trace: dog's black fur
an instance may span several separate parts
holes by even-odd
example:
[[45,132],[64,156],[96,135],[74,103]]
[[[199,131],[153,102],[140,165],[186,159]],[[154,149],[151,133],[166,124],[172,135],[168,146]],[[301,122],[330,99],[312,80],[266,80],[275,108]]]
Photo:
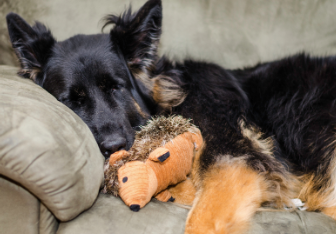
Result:
[[[120,16],[111,15],[106,17],[106,25],[113,23],[114,27],[109,34],[89,35],[79,35],[58,43],[44,25],[37,23],[32,28],[16,14],[10,13],[7,17],[9,33],[14,48],[21,62],[21,75],[32,79],[79,115],[89,126],[97,141],[103,154],[108,155],[122,148],[130,149],[134,138],[134,129],[143,124],[152,115],[169,113],[182,115],[187,118],[191,118],[201,130],[207,145],[200,159],[200,167],[198,173],[202,176],[214,165],[227,156],[244,159],[248,167],[264,175],[267,179],[290,189],[290,176],[310,175],[312,179],[310,193],[325,193],[328,198],[329,206],[336,206],[336,194],[327,190],[335,186],[334,180],[335,172],[332,167],[335,159],[336,91],[336,61],[334,57],[316,58],[301,54],[273,62],[258,65],[252,68],[239,70],[227,70],[214,64],[189,60],[179,63],[173,63],[165,57],[157,58],[157,48],[161,32],[161,23],[162,17],[160,0],[149,0],[138,12],[132,13],[130,9]],[[267,154],[253,143],[259,141],[268,140],[272,142],[272,154]],[[248,137],[244,132],[247,128],[255,133],[264,132],[259,138]],[[322,204],[312,210],[324,209]]]

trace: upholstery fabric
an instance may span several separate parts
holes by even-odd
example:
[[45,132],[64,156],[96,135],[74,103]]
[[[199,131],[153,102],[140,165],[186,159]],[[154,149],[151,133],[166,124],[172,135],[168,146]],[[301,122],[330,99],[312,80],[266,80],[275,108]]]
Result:
[[[110,233],[117,234],[132,234],[136,233],[157,234],[184,234],[184,224],[189,210],[170,203],[166,203],[160,202],[154,199],[138,212],[134,213],[119,199],[108,195],[100,194],[94,206],[88,211],[83,213],[73,221],[61,223],[58,230],[57,234],[75,234],[79,233],[84,234],[106,234]],[[258,212],[253,219],[250,229],[246,234],[326,234],[331,234],[336,233],[336,222],[323,214],[319,213],[306,212],[297,210],[293,212],[269,211]]]
[[59,228],[57,234],[93,234],[106,234],[110,233],[117,234],[133,234],[137,233],[156,234],[181,234],[183,233],[185,221],[189,210],[176,206],[170,203],[166,203],[160,202],[154,199],[137,213],[133,212],[120,199],[110,195],[100,194],[94,206],[89,210],[83,213],[73,221],[61,223]]
[[27,190],[3,177],[0,174],[0,234],[12,234],[17,233],[36,234],[38,229],[37,225],[39,220],[39,201]]
[[59,220],[64,221],[71,219],[92,205],[98,194],[99,188],[103,179],[103,165],[104,159],[100,152],[91,132],[83,121],[74,113],[47,92],[29,80],[20,78],[16,74],[17,68],[1,66],[0,73],[0,174],[21,185],[41,201]]
[[[261,61],[268,61],[304,51],[317,55],[336,54],[336,17],[334,13],[336,6],[336,1],[332,0],[283,0],[279,1],[259,0],[162,0],[163,8],[163,33],[161,43],[161,54],[166,54],[179,59],[188,57],[215,62],[228,68],[238,68],[253,65]],[[101,32],[103,21],[99,21],[106,15],[113,13],[118,15],[131,4],[136,11],[145,1],[145,0],[54,0],[1,0],[0,5],[0,44],[0,64],[15,65],[17,61],[10,48],[4,16],[11,11],[21,14],[30,24],[37,20],[46,24],[58,40],[62,40],[79,33],[88,34]],[[108,33],[108,28],[104,31]]]
[[331,218],[323,214],[319,213],[300,211],[296,210],[292,212],[280,211],[268,211],[258,212],[255,216],[252,223],[250,230],[245,234],[311,234],[329,234],[336,233],[336,222]]

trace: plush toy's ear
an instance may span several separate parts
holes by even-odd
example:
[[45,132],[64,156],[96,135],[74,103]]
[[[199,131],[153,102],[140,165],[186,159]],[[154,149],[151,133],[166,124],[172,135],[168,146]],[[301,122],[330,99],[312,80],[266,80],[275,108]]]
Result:
[[150,154],[148,158],[149,159],[156,162],[164,162],[170,155],[170,154],[169,150],[165,148],[160,147],[156,149],[152,152]]
[[9,13],[6,18],[7,20],[8,31],[12,45],[20,61],[21,65],[21,70],[19,74],[34,81],[39,84],[39,80],[38,77],[41,77],[43,67],[47,62],[52,52],[52,48],[56,42],[48,29],[42,24],[38,22],[32,27],[23,19],[18,15],[14,13]]

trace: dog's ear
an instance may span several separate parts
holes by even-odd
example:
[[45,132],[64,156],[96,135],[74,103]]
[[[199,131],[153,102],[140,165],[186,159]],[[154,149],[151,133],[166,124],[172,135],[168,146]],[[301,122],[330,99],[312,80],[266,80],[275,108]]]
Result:
[[157,57],[157,49],[161,33],[162,17],[162,9],[161,0],[148,0],[141,8],[138,12],[132,14],[131,8],[130,8],[120,16],[110,15],[106,17],[106,23],[104,27],[109,24],[116,24],[110,33],[112,42],[120,48],[131,70],[135,70],[140,69],[145,72],[150,68]]
[[42,24],[38,22],[32,27],[23,19],[18,15],[14,13],[9,13],[6,18],[7,20],[8,31],[12,45],[20,61],[21,65],[21,70],[19,74],[25,77],[33,80],[38,84],[38,77],[40,77],[44,66],[47,62],[51,54],[53,45],[57,42],[53,37],[48,29]]

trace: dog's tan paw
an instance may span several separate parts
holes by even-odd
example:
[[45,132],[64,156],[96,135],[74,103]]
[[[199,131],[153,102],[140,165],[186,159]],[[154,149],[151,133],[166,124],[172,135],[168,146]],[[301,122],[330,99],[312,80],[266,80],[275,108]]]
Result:
[[202,187],[197,193],[193,207],[190,212],[187,221],[185,229],[185,234],[202,234],[206,233],[221,234],[229,233],[234,234],[244,233],[249,226],[249,222],[256,210],[259,208],[263,198],[264,189],[266,188],[263,178],[256,172],[248,168],[244,165],[238,164],[217,166],[208,171],[202,182]]
[[336,220],[336,206],[334,206],[332,207],[323,208],[322,210],[322,214],[323,213],[329,216],[335,220]]

